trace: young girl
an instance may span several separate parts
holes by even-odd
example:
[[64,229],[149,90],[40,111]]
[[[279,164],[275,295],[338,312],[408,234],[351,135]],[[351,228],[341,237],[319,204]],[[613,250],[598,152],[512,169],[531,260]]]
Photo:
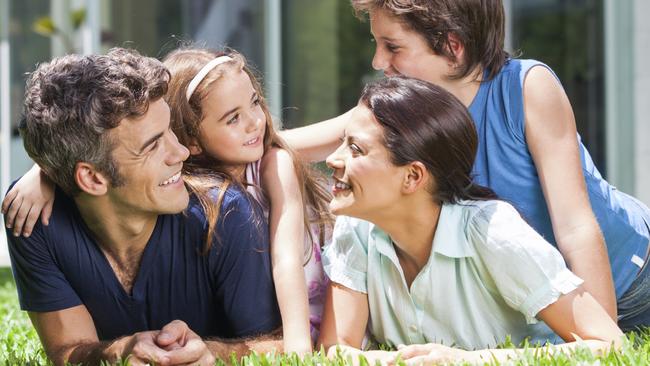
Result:
[[274,280],[282,317],[285,351],[303,353],[310,351],[319,329],[326,280],[320,262],[320,247],[325,241],[331,222],[327,207],[329,196],[326,190],[318,184],[312,171],[296,158],[274,131],[270,114],[262,95],[262,89],[241,55],[235,52],[219,53],[210,50],[189,48],[173,51],[163,61],[172,74],[167,99],[171,112],[171,126],[181,142],[189,148],[191,155],[184,166],[188,184],[194,185],[194,177],[219,172],[224,178],[223,185],[243,184],[268,213],[270,229]]
[[[318,334],[327,280],[321,265],[320,250],[330,231],[332,220],[327,207],[330,197],[326,190],[318,184],[315,173],[302,163],[276,134],[268,108],[263,98],[261,86],[247,65],[243,56],[236,52],[217,52],[205,49],[186,48],[172,51],[163,61],[172,75],[166,100],[171,110],[171,127],[181,143],[189,148],[191,155],[184,165],[185,182],[201,202],[210,220],[206,242],[207,251],[214,231],[223,194],[231,183],[241,185],[261,204],[268,216],[271,239],[273,273],[277,296],[283,322],[284,352],[309,353]],[[17,216],[15,222],[24,221],[17,213],[25,195],[51,197],[52,186],[37,169],[32,169],[18,185],[26,194],[19,194],[17,189],[11,190],[3,203],[3,212]],[[32,199],[38,203],[32,209],[32,225],[41,210],[42,203],[52,199]],[[221,186],[219,197],[214,198],[209,193],[214,184],[206,186],[210,181]],[[42,217],[46,222],[50,203],[45,203]],[[41,192],[29,188],[40,186]]]

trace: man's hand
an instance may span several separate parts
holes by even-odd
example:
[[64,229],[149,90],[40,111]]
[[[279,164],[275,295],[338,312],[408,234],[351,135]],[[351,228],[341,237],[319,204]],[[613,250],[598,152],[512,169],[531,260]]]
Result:
[[167,351],[167,359],[170,365],[182,364],[203,365],[214,365],[215,358],[208,348],[205,342],[183,322],[179,320],[175,320],[163,327],[156,337],[156,344]]
[[179,320],[174,320],[159,331],[149,331],[137,333],[131,336],[123,338],[115,342],[109,347],[109,351],[124,359],[128,358],[130,364],[136,366],[154,363],[160,365],[177,365],[181,364],[204,365],[214,365],[215,359],[201,338],[188,327],[186,323]]

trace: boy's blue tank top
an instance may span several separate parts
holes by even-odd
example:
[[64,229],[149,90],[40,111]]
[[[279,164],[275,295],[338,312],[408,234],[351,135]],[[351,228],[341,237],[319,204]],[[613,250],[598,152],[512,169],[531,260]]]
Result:
[[[552,244],[556,245],[549,214],[536,169],[525,139],[525,120],[523,102],[523,81],[528,71],[535,66],[549,67],[537,61],[510,59],[494,79],[482,82],[478,92],[469,109],[477,128],[479,139],[477,156],[473,171],[476,182],[492,189],[503,199],[515,205],[530,225]],[[592,159],[578,136],[583,171],[591,205],[604,236],[612,269],[617,299],[626,291],[639,272],[639,260],[645,258],[649,241],[650,210],[636,199],[619,191],[604,180],[593,163]]]

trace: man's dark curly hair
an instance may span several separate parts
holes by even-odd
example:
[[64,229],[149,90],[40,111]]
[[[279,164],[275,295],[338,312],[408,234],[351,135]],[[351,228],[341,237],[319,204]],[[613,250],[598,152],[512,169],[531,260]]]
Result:
[[30,75],[26,88],[23,116],[19,127],[27,153],[44,171],[52,180],[68,194],[73,196],[81,192],[74,179],[76,163],[83,162],[91,164],[108,177],[114,187],[124,183],[124,177],[120,176],[112,154],[114,144],[108,132],[119,125],[121,120],[143,116],[147,111],[150,103],[159,99],[166,93],[170,76],[166,68],[156,59],[143,56],[133,50],[114,48],[105,55],[67,55],[42,64]]

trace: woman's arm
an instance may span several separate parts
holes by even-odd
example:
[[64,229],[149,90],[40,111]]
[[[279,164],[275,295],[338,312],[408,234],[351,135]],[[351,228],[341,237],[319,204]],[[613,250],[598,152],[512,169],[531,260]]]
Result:
[[336,345],[350,346],[359,349],[362,344],[369,316],[369,306],[367,294],[355,291],[332,281],[328,286],[321,325],[320,334],[317,344],[322,346],[326,349]]
[[273,275],[279,305],[283,323],[284,351],[288,353],[293,352],[301,354],[311,352],[312,346],[309,317],[308,295],[303,266],[305,252],[304,247],[305,236],[303,203],[299,184],[292,158],[286,150],[273,148],[264,155],[261,168],[262,185],[270,200],[270,208],[269,221]]
[[283,131],[280,132],[281,137],[289,144],[289,146],[300,154],[303,160],[314,162],[322,161],[340,145],[340,138],[342,137],[344,128],[351,114],[351,110],[343,114],[334,118],[307,126]]
[[[565,295],[560,296],[558,300],[538,313],[538,317],[546,323],[552,330],[569,343],[548,347],[549,353],[568,352],[580,347],[588,347],[593,352],[599,354],[606,352],[612,347],[617,347],[621,345],[624,335],[602,307],[590,294],[581,287]],[[472,351],[467,351],[435,344],[413,345],[400,348],[399,352],[407,364],[434,364],[444,362],[456,362],[460,361],[475,362],[490,362],[494,360],[503,361],[515,358],[524,353],[522,349],[488,349]]]
[[612,319],[616,319],[616,300],[609,261],[603,237],[590,205],[583,174],[577,140],[577,135],[573,111],[566,95],[556,79],[549,70],[543,67],[534,67],[529,72],[524,83],[524,105],[526,117],[525,135],[531,155],[535,163],[550,215],[558,247],[570,269],[585,281],[585,288],[603,307]]
[[6,224],[7,228],[13,228],[13,232],[14,236],[22,235],[26,237],[30,236],[36,222],[40,215],[43,226],[48,224],[53,205],[55,188],[54,184],[45,174],[38,165],[34,164],[32,168],[22,177],[19,179],[6,195],[2,203],[2,213],[6,215]]
[[365,357],[369,365],[374,365],[378,362],[383,365],[395,360],[396,353],[378,350],[364,351],[360,350],[364,338],[369,315],[369,307],[367,294],[355,291],[337,283],[331,281],[327,291],[320,336],[317,344],[327,351],[328,358],[335,359],[338,352],[345,356],[352,356],[353,365],[358,365],[359,356]]

